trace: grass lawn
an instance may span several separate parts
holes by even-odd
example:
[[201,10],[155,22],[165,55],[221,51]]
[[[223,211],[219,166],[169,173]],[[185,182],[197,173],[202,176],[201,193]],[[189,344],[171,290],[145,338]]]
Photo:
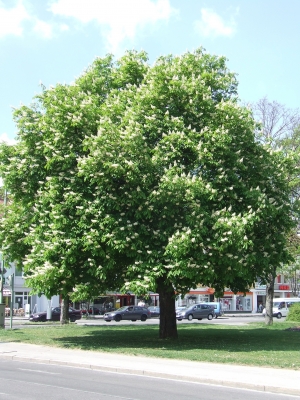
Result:
[[262,323],[250,323],[244,326],[213,325],[204,323],[198,324],[182,324],[178,325],[179,340],[158,340],[158,327],[149,325],[145,326],[136,326],[132,325],[122,326],[78,326],[74,324],[63,326],[44,326],[11,330],[0,330],[0,342],[17,341],[26,343],[78,349],[119,353],[131,355],[211,362],[259,366],[266,366],[278,368],[300,369],[300,331],[287,330],[296,323],[283,322],[269,327]]

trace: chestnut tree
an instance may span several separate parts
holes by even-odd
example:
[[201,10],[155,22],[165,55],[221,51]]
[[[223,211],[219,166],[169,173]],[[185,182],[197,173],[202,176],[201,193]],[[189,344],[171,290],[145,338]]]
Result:
[[[2,224],[3,232],[1,239],[7,252],[22,262],[30,285],[37,290],[44,288],[49,294],[62,293],[65,297],[98,292],[114,288],[139,295],[154,291],[159,294],[161,311],[159,338],[177,338],[175,299],[200,283],[214,288],[219,296],[227,287],[235,292],[247,290],[259,276],[289,259],[286,247],[286,233],[293,224],[287,177],[294,161],[281,152],[266,148],[255,140],[256,124],[250,110],[238,104],[236,76],[227,69],[225,58],[208,54],[201,48],[192,53],[158,58],[154,64],[149,65],[146,53],[128,52],[120,59],[114,62],[111,56],[97,60],[71,85],[60,85],[42,92],[34,105],[17,109],[15,115],[19,130],[18,143],[11,148],[2,144],[0,155],[0,171],[7,187],[14,198],[14,209]],[[20,225],[11,222],[16,218],[20,219]]]

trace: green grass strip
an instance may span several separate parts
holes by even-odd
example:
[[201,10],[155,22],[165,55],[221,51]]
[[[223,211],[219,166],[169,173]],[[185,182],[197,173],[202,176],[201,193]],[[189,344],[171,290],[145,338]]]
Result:
[[108,325],[102,326],[78,326],[74,324],[62,326],[43,326],[10,330],[6,329],[0,331],[0,341],[5,342],[19,341],[26,343],[92,351],[110,352],[131,355],[195,361],[270,367],[277,368],[300,369],[300,331],[288,330],[296,324],[285,322],[268,327],[263,323],[252,323],[242,326],[214,325],[208,324],[182,324],[178,325],[179,340],[158,340],[158,327],[149,325],[139,326],[128,325],[112,326]]

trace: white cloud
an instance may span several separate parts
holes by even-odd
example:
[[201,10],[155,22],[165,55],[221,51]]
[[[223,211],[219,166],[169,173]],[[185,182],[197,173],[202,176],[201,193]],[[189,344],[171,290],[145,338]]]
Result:
[[59,28],[61,32],[62,31],[68,31],[69,30],[69,26],[66,24],[61,24]]
[[236,30],[235,25],[235,21],[232,16],[229,23],[224,22],[222,18],[216,13],[212,10],[203,8],[201,11],[201,19],[195,22],[195,28],[196,32],[197,32],[203,36],[209,37],[224,36],[232,36]]
[[33,30],[39,34],[41,36],[45,38],[51,38],[53,35],[53,25],[41,20],[36,20]]
[[150,24],[154,24],[159,21],[166,21],[176,12],[171,6],[169,0],[111,0],[107,1],[95,0],[58,0],[51,4],[49,9],[53,14],[73,18],[84,24],[94,22],[98,23],[101,27],[102,32],[108,43],[109,49],[115,51],[123,40],[127,39],[135,39],[138,29]]
[[5,8],[2,1],[0,0],[0,38],[10,35],[18,36],[22,36],[24,33],[24,22],[27,21],[26,27],[28,32],[29,31],[36,33],[41,38],[46,38],[48,39],[53,37],[55,32],[63,32],[69,29],[68,25],[64,24],[60,24],[44,21],[38,18],[33,11],[33,10],[29,3],[24,0],[18,0],[14,8]]
[[2,133],[0,136],[0,142],[4,142],[9,145],[13,145],[17,142],[15,141],[17,140],[13,139],[6,134],[8,133]]
[[30,19],[30,16],[23,4],[22,0],[19,0],[17,4],[14,8],[4,8],[0,2],[0,38],[9,35],[22,36],[23,30],[22,23],[26,20]]

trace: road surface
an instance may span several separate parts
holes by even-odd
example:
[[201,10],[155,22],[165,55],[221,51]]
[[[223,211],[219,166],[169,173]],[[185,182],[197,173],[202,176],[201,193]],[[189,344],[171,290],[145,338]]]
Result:
[[38,364],[5,360],[0,360],[0,399],[21,400],[51,400],[55,399],[74,400],[80,400],[84,399],[93,400],[180,400],[185,399],[194,400],[198,399],[213,400],[285,400],[294,397],[286,395],[208,385],[158,378],[154,378],[106,372],[54,365]]

